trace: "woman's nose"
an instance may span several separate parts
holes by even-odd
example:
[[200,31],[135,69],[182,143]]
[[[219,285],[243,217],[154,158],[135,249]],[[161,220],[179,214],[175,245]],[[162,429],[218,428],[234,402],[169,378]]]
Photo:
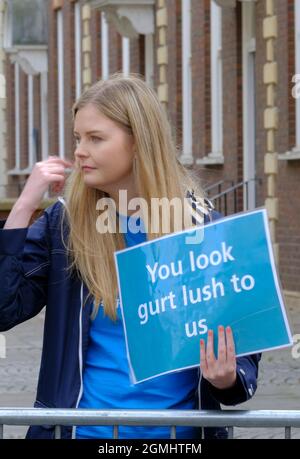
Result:
[[87,157],[88,155],[88,153],[81,143],[78,142],[75,149],[74,156],[79,158],[82,157]]

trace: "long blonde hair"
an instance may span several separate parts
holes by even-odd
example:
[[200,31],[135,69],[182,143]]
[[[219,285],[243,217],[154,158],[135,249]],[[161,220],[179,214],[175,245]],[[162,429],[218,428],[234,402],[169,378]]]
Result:
[[[198,196],[203,196],[202,191],[194,178],[178,161],[178,151],[172,137],[171,128],[164,108],[160,103],[154,90],[147,85],[139,75],[131,74],[125,77],[119,73],[114,73],[109,79],[99,81],[84,92],[73,107],[73,121],[77,112],[88,104],[92,104],[104,115],[116,123],[134,138],[136,149],[135,180],[139,197],[143,197],[150,207],[150,198],[179,198],[183,200],[188,189],[194,189]],[[116,320],[116,301],[118,293],[117,279],[114,261],[114,252],[125,247],[123,233],[99,233],[96,228],[96,204],[99,199],[108,196],[105,192],[85,185],[81,171],[75,169],[67,180],[64,195],[66,205],[63,212],[63,219],[67,219],[69,227],[68,240],[66,246],[69,257],[70,269],[76,268],[90,292],[89,297],[94,297],[95,314],[101,301],[104,307],[104,311],[111,319]],[[162,236],[161,225],[157,233],[147,233],[148,240]],[[171,233],[174,229],[174,221],[171,221]]]

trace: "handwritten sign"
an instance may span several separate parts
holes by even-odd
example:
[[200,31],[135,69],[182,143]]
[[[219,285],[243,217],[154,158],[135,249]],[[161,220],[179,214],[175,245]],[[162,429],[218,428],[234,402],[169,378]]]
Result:
[[[204,229],[199,227],[195,229],[171,234],[116,252],[115,257],[119,289],[121,310],[123,319],[127,351],[132,378],[135,384],[166,373],[181,370],[199,365],[199,344],[200,338],[206,339],[208,329],[213,329],[216,337],[219,325],[232,326],[237,355],[243,355],[292,345],[292,339],[276,272],[268,228],[266,210],[260,209],[218,220],[205,226],[201,243],[187,243],[188,237]],[[215,351],[217,355],[217,343],[215,338]]]

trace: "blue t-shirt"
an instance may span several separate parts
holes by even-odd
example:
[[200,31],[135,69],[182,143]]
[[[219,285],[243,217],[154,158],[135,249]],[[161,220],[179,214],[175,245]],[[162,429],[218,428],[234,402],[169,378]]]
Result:
[[[117,321],[113,322],[109,317],[104,315],[104,310],[101,303],[96,318],[91,322],[90,331],[90,338],[83,378],[83,394],[78,408],[115,409],[196,409],[196,395],[198,383],[198,369],[194,368],[160,376],[135,385],[131,382],[130,377],[122,318],[119,303],[117,309]],[[170,438],[170,427],[134,426],[119,426],[119,439],[140,438]],[[113,438],[113,426],[76,426],[76,439],[90,439]],[[142,232],[134,233],[129,230],[127,223],[129,217],[121,216],[123,228],[125,224],[129,231],[124,234],[127,247],[146,241],[146,234]],[[177,438],[197,438],[198,429],[190,427],[177,427]]]

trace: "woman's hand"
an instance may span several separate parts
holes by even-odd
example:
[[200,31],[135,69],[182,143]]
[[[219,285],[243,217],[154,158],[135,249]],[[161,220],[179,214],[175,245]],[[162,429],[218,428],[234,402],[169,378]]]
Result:
[[236,379],[236,361],[235,348],[232,331],[230,327],[226,327],[226,340],[225,337],[225,331],[223,326],[219,326],[218,335],[218,356],[217,360],[214,354],[213,337],[213,330],[208,330],[207,346],[205,350],[205,343],[203,339],[200,340],[200,366],[203,377],[211,383],[215,387],[219,389],[227,389],[235,385]]
[[50,156],[47,160],[41,161],[36,163],[31,173],[19,198],[20,202],[22,202],[24,206],[28,207],[31,211],[35,211],[39,206],[42,199],[50,184],[53,191],[56,192],[60,192],[64,186],[66,178],[65,169],[73,166],[72,162],[60,158],[56,156]]

